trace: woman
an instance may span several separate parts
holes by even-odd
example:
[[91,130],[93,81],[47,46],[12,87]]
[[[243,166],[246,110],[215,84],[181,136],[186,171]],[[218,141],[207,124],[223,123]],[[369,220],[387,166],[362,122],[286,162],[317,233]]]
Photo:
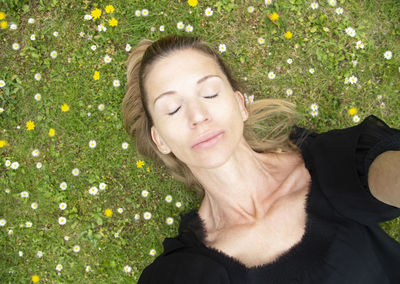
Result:
[[370,116],[357,126],[318,134],[293,125],[298,117],[293,104],[280,100],[260,100],[246,106],[238,83],[220,57],[199,38],[171,35],[155,41],[141,40],[128,59],[127,87],[122,106],[125,129],[137,142],[137,152],[166,165],[174,177],[198,192],[203,201],[198,211],[193,210],[182,216],[178,236],[164,239],[164,252],[145,268],[138,284],[151,283],[379,283],[400,283],[400,245],[381,230],[377,223],[400,216],[400,185],[398,171],[400,167],[400,130],[391,128],[374,116]]

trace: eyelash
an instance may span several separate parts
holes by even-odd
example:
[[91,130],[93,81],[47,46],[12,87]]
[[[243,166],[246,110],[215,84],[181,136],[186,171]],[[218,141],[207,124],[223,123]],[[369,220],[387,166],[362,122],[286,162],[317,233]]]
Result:
[[[173,115],[182,107],[177,108],[174,112],[171,113],[168,113],[168,115],[172,116]],[[210,98],[211,99],[217,97],[218,94],[215,94],[215,95],[204,97],[206,98]]]

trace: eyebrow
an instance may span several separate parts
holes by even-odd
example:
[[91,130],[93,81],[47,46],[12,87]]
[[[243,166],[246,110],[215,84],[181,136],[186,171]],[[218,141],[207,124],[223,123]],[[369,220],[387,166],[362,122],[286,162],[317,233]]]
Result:
[[[222,79],[219,75],[208,75],[202,78],[197,81],[196,85],[198,85],[202,83],[206,80],[213,77],[218,77]],[[175,91],[168,91],[166,92],[165,92],[161,94],[154,100],[153,105],[154,106],[157,100],[161,98],[162,96],[167,95],[174,94],[177,92]]]

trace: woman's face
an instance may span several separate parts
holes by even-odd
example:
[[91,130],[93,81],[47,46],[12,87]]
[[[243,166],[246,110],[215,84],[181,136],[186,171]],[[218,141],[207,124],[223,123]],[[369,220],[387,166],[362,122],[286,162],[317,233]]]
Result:
[[[144,84],[148,97],[148,107],[154,123],[151,129],[151,135],[159,150],[165,154],[173,152],[176,157],[186,164],[189,168],[196,167],[209,168],[216,167],[224,163],[232,154],[243,136],[243,121],[247,119],[247,112],[245,108],[243,96],[240,92],[234,92],[223,72],[212,58],[194,49],[186,49],[171,53],[165,58],[157,60],[151,67]],[[192,146],[202,138],[209,133],[222,133],[215,139],[209,142],[200,144],[196,147]]]

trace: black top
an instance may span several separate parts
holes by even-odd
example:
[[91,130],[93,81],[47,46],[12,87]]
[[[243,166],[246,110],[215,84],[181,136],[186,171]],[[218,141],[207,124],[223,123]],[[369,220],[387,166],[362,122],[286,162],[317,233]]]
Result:
[[375,116],[371,115],[358,125],[349,128],[332,130],[320,134],[295,126],[289,137],[300,147],[305,164],[311,175],[311,184],[306,203],[307,220],[305,233],[300,242],[272,263],[248,269],[238,260],[216,249],[206,247],[203,242],[205,235],[204,225],[196,210],[192,210],[185,214],[181,213],[181,220],[178,236],[163,240],[164,252],[144,269],[138,283],[145,284],[173,283],[178,284],[217,283],[244,284],[257,283],[357,284],[372,284],[400,283],[400,244],[390,237],[377,224],[400,216],[400,209],[386,204],[373,197],[368,188],[368,169],[373,160],[381,153],[388,150],[400,150],[400,130],[391,128]]

